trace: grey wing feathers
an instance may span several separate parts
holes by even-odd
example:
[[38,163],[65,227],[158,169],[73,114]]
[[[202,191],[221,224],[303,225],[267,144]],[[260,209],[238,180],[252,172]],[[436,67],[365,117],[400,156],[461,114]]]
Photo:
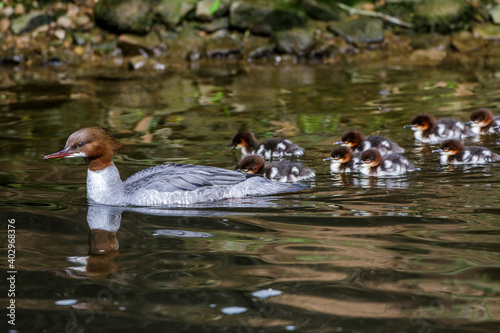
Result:
[[177,164],[165,164],[143,170],[129,177],[125,182],[125,186],[127,190],[132,190],[139,187],[146,189],[154,189],[163,192],[171,192],[181,190],[185,190],[192,191],[202,187],[211,186],[233,185],[241,182],[249,178],[245,174],[219,168],[202,166]]

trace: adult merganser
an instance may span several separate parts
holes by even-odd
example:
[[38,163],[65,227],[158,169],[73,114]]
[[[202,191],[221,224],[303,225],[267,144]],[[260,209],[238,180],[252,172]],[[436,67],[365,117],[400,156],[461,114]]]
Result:
[[399,145],[383,136],[379,135],[371,135],[366,137],[360,132],[355,130],[351,130],[343,133],[341,137],[340,141],[333,143],[336,144],[340,144],[344,146],[349,147],[355,152],[361,152],[373,148],[378,149],[382,155],[385,155],[393,153],[403,153],[405,150],[399,146]]
[[466,127],[459,121],[454,119],[444,118],[439,119],[436,121],[433,116],[426,114],[421,114],[414,117],[411,121],[411,125],[404,126],[407,128],[411,128],[414,132],[415,139],[427,143],[434,143],[449,139],[462,139],[476,135],[467,127]]
[[253,174],[258,174],[262,175],[268,179],[283,182],[294,182],[305,179],[315,177],[315,172],[299,163],[295,163],[287,161],[281,161],[266,163],[261,156],[255,154],[251,154],[243,157],[238,163],[238,167],[241,171]]
[[237,148],[241,148],[243,155],[254,154],[260,155],[270,160],[273,157],[294,156],[301,157],[304,153],[304,149],[286,139],[278,138],[269,139],[261,143],[257,141],[253,133],[248,131],[243,131],[238,133],[233,137],[232,142],[228,147],[232,146],[232,150]]
[[484,108],[480,108],[480,109],[473,111],[470,116],[470,121],[466,122],[465,125],[471,125],[471,130],[476,134],[500,133],[500,116],[493,116],[492,112],[488,109]]
[[493,153],[487,148],[475,146],[471,146],[465,147],[459,140],[453,139],[442,142],[440,149],[434,150],[433,151],[441,154],[440,159],[442,163],[447,164],[483,164],[500,161],[500,155]]
[[177,205],[185,205],[202,202],[207,202],[229,198],[239,198],[250,195],[255,196],[298,191],[308,187],[303,184],[288,184],[273,182],[261,177],[214,167],[176,164],[172,163],[161,165],[143,170],[122,181],[118,170],[112,161],[114,154],[122,147],[111,135],[109,130],[101,127],[90,127],[78,130],[69,137],[63,150],[43,157],[45,159],[83,157],[88,165],[87,184],[87,197],[89,202],[108,205],[158,206]]
[[398,175],[417,170],[420,169],[414,166],[408,159],[401,155],[397,154],[390,154],[383,157],[379,151],[375,149],[368,149],[360,154],[360,161],[356,163],[361,166],[360,170],[363,174],[373,176]]
[[331,157],[325,158],[324,161],[331,161],[330,168],[332,172],[351,172],[359,170],[359,165],[356,164],[359,160],[360,153],[354,153],[349,147],[343,146],[335,148],[331,151]]

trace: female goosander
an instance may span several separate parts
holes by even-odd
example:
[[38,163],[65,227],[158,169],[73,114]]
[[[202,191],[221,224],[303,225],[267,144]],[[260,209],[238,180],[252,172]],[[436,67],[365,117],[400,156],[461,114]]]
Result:
[[287,161],[283,161],[271,162],[266,164],[264,160],[260,155],[251,154],[243,157],[238,164],[238,168],[242,171],[253,174],[259,174],[264,176],[265,178],[282,182],[294,182],[305,179],[315,177],[315,172],[299,163],[295,163]]
[[111,135],[109,130],[101,127],[91,127],[78,130],[69,137],[63,150],[43,157],[45,159],[83,157],[88,165],[87,182],[87,195],[88,201],[99,204],[112,205],[154,206],[181,205],[219,200],[229,198],[239,198],[250,195],[255,196],[302,190],[308,186],[301,184],[288,184],[273,182],[261,177],[214,167],[176,164],[172,163],[161,165],[143,170],[122,181],[118,170],[112,161],[114,154],[122,147]]
[[349,147],[343,146],[335,148],[331,151],[331,157],[325,158],[324,161],[331,161],[330,168],[332,172],[340,173],[345,172],[353,172],[359,170],[359,165],[355,164],[359,161],[359,153],[354,153]]
[[492,112],[488,109],[484,108],[480,108],[480,109],[473,111],[470,116],[470,121],[466,122],[465,125],[471,125],[471,131],[477,134],[500,133],[500,116],[493,116]]
[[440,149],[432,150],[441,154],[440,159],[442,163],[447,164],[483,164],[500,161],[500,155],[493,153],[488,149],[483,147],[473,146],[466,147],[458,140],[453,139],[442,142]]
[[386,155],[392,153],[403,153],[404,149],[394,142],[380,135],[371,135],[365,138],[361,132],[355,130],[351,130],[343,133],[340,141],[333,143],[336,144],[341,144],[344,146],[349,147],[355,152],[361,152],[373,148],[378,149],[382,155]]
[[383,157],[379,151],[375,149],[368,149],[360,154],[360,161],[356,163],[361,166],[360,170],[363,174],[373,176],[398,175],[417,170],[420,169],[414,166],[408,159],[401,155],[397,154],[390,154]]
[[475,135],[470,128],[466,127],[460,122],[454,119],[444,118],[439,119],[436,121],[434,117],[428,114],[421,114],[414,117],[411,121],[411,125],[404,126],[407,128],[411,128],[414,132],[415,139],[427,143],[434,143],[449,139],[463,139],[467,137],[471,137]]
[[260,155],[268,159],[273,157],[294,156],[298,157],[304,155],[304,149],[288,140],[280,138],[273,138],[260,143],[256,140],[254,134],[248,131],[243,131],[238,133],[233,137],[232,142],[228,147],[233,146],[232,150],[241,147],[243,155],[252,154]]

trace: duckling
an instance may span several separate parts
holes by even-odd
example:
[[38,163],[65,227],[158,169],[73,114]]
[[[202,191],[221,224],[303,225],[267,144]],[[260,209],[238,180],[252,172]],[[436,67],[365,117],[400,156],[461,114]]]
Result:
[[281,161],[266,163],[261,156],[255,154],[251,154],[243,157],[238,164],[238,169],[244,172],[254,174],[259,174],[270,180],[274,180],[282,182],[295,182],[306,179],[311,178],[315,176],[315,172],[299,163],[295,163],[287,161]]
[[444,118],[439,119],[436,121],[432,115],[426,114],[421,114],[414,117],[411,121],[411,125],[404,126],[407,128],[411,128],[414,132],[415,139],[427,143],[434,143],[449,139],[462,139],[476,135],[467,127],[466,127],[459,121],[454,119]]
[[442,163],[447,164],[487,164],[487,163],[500,161],[500,155],[492,152],[488,149],[483,147],[473,146],[465,147],[459,140],[451,139],[452,140],[447,140],[442,143],[440,149],[434,150],[433,151],[441,154],[440,159]]
[[386,155],[392,153],[402,153],[406,151],[397,144],[389,139],[383,136],[379,135],[371,135],[366,137],[360,132],[355,130],[351,130],[343,133],[340,141],[334,143],[349,147],[355,152],[361,152],[366,150],[372,148],[378,149],[382,155]]
[[234,147],[230,150],[241,148],[243,155],[254,154],[260,155],[270,160],[273,157],[294,156],[299,157],[304,154],[304,149],[286,139],[280,138],[273,138],[260,143],[256,140],[254,134],[248,131],[243,131],[238,133],[233,137],[232,142],[228,147]]
[[397,154],[390,154],[383,157],[379,151],[375,149],[368,149],[360,154],[360,161],[356,163],[361,166],[360,170],[362,174],[373,176],[398,175],[417,170],[420,170],[414,165],[404,156]]
[[471,130],[476,134],[500,133],[500,116],[493,116],[492,112],[488,109],[484,108],[481,108],[474,111],[470,114],[470,120],[464,124],[467,125],[471,125]]
[[337,173],[358,171],[360,166],[355,163],[359,161],[359,153],[354,153],[349,147],[343,146],[339,147],[335,148],[331,151],[331,157],[325,158],[324,161],[331,161],[330,167],[331,171]]

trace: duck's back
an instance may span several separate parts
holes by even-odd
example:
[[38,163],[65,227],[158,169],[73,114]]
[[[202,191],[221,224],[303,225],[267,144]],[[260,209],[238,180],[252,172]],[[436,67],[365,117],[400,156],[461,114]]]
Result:
[[396,143],[389,139],[381,135],[370,135],[363,140],[363,146],[361,152],[372,148],[378,149],[383,156],[394,153],[404,153],[405,150]]
[[269,159],[272,157],[295,156],[302,156],[304,153],[304,149],[300,147],[296,144],[286,139],[278,138],[274,138],[265,141],[261,143],[255,153]]
[[213,167],[193,165],[176,164],[172,163],[145,169],[129,177],[124,183],[124,191],[127,204],[142,206],[185,205],[193,203],[207,202],[231,198],[239,198],[247,196],[258,196],[274,194],[284,192],[293,192],[305,189],[308,186],[301,184],[288,184],[272,182],[260,176],[246,174],[234,171]]
[[448,118],[441,118],[436,121],[435,126],[433,133],[437,138],[442,139],[462,139],[466,137],[474,136],[474,134],[470,128],[464,125],[459,121],[454,119]]
[[294,182],[305,179],[310,178],[315,176],[315,172],[299,163],[295,163],[287,161],[279,161],[277,162],[267,163],[264,168],[264,174],[267,179],[276,180],[282,182]]
[[383,160],[379,166],[378,170],[381,175],[397,175],[405,173],[410,171],[414,171],[419,169],[405,157],[401,155],[397,154],[390,154],[385,156]]
[[475,146],[469,146],[464,149],[451,158],[449,159],[449,163],[456,164],[485,164],[491,162],[496,162],[500,160],[500,155],[496,154],[492,152],[488,149],[483,147]]

